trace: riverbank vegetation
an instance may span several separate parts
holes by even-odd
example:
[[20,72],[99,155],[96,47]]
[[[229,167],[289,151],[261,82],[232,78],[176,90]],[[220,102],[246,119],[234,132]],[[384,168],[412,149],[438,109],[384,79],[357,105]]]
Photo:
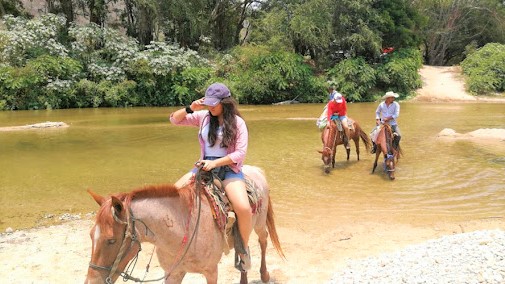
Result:
[[23,8],[23,0],[9,1],[0,0],[3,23],[0,27],[0,110],[102,107],[156,106],[184,105],[203,95],[205,88],[212,82],[221,81],[227,84],[242,104],[269,104],[281,101],[322,102],[326,99],[326,85],[331,82],[352,102],[374,101],[388,90],[395,90],[405,99],[422,85],[418,71],[424,62],[433,65],[459,64],[464,59],[463,70],[469,77],[469,90],[477,94],[503,90],[503,72],[491,67],[503,62],[503,44],[505,40],[505,5],[496,1],[428,1],[311,0],[301,1],[198,1],[120,0],[110,4],[106,1],[88,1],[79,6],[73,0],[37,1],[45,4],[48,12],[34,17]]

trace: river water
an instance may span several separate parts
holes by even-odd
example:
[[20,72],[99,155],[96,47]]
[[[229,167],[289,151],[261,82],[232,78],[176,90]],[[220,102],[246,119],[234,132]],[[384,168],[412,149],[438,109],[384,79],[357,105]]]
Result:
[[[291,228],[322,229],[328,225],[338,224],[339,220],[366,220],[368,215],[386,221],[423,223],[432,220],[504,217],[505,211],[505,142],[480,140],[476,142],[464,140],[450,141],[437,139],[437,135],[443,128],[451,128],[462,134],[482,128],[505,128],[505,105],[493,103],[417,103],[401,102],[402,111],[399,122],[402,130],[404,156],[397,166],[395,182],[388,180],[379,167],[375,174],[371,174],[374,155],[368,154],[361,143],[361,160],[357,162],[354,145],[352,144],[350,161],[346,161],[343,146],[338,147],[336,167],[328,174],[324,174],[319,150],[323,147],[315,121],[323,108],[323,104],[304,104],[273,106],[239,106],[248,125],[250,141],[246,163],[259,166],[265,170],[269,182],[278,225]],[[189,169],[198,157],[197,128],[173,126],[168,122],[168,114],[177,108],[131,108],[127,109],[85,109],[0,112],[0,126],[15,126],[50,121],[63,121],[71,126],[64,129],[52,129],[0,132],[0,232],[9,227],[17,229],[55,223],[63,213],[84,214],[97,210],[97,206],[85,190],[90,189],[102,194],[129,191],[147,184],[174,182]],[[374,114],[376,103],[349,104],[349,115],[360,123],[368,133],[374,125]]]

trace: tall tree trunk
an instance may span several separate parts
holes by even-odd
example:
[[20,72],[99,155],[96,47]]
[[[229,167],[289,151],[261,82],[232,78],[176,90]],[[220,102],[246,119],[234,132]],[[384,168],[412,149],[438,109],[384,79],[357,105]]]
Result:
[[90,22],[96,24],[101,27],[104,27],[105,21],[105,17],[107,13],[107,9],[106,4],[104,0],[88,0],[88,6],[90,14]]
[[153,39],[153,24],[156,17],[153,10],[148,5],[144,5],[139,7],[138,28],[138,39],[141,44],[145,45],[149,44]]
[[61,7],[62,11],[66,17],[66,26],[69,27],[70,25],[74,20],[74,10],[72,0],[60,0],[61,2]]

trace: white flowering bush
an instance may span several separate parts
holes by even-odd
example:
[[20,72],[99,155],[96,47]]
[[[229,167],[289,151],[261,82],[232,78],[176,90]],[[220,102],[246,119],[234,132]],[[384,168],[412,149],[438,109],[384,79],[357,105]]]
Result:
[[73,40],[71,44],[71,49],[75,56],[80,57],[85,63],[100,62],[106,62],[111,65],[122,68],[128,65],[130,61],[134,58],[139,51],[139,46],[136,40],[122,35],[113,29],[100,27],[93,23],[83,26],[72,25],[69,29],[68,34]]
[[49,54],[62,57],[66,57],[68,53],[67,49],[63,44],[58,41],[59,33],[65,26],[65,17],[52,14],[47,14],[37,18],[28,20],[21,17],[14,17],[11,15],[4,16],[2,20],[8,30],[0,30],[0,37],[7,41],[2,47],[0,51],[2,60],[14,66],[20,66],[24,64],[28,58],[35,57],[42,54]]
[[95,24],[80,26],[72,24],[65,33],[65,17],[48,14],[31,20],[9,16],[3,18],[6,29],[0,31],[0,109],[29,109],[52,108],[149,105],[176,105],[187,103],[200,96],[213,72],[213,68],[207,60],[194,51],[182,48],[175,44],[155,42],[143,47],[134,39],[121,34],[116,30],[101,27]]
[[151,44],[146,46],[145,49],[137,53],[134,59],[135,61],[140,60],[147,60],[147,61],[152,69],[154,74],[164,76],[175,72],[179,72],[187,68],[197,66],[205,66],[209,64],[207,60],[199,56],[196,51],[181,48],[175,44],[169,44],[162,42],[153,42]]

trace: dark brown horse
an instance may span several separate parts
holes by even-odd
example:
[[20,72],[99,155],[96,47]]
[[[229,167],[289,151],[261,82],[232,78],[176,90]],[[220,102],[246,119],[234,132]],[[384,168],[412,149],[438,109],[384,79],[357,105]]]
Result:
[[380,129],[375,142],[377,146],[376,155],[372,171],[373,174],[377,166],[377,162],[380,155],[382,153],[384,157],[384,170],[388,175],[391,180],[395,180],[395,166],[402,152],[399,144],[393,143],[394,135],[391,126],[388,124],[383,124]]
[[[208,283],[218,283],[218,264],[222,256],[229,248],[222,231],[215,222],[210,204],[195,182],[179,189],[173,185],[163,185],[149,186],[130,192],[106,197],[90,192],[91,196],[100,206],[95,223],[90,233],[92,244],[91,259],[85,283],[113,283],[120,275],[125,280],[133,280],[137,282],[137,278],[132,277],[125,269],[130,261],[134,265],[134,260],[141,249],[141,243],[148,242],[155,246],[159,262],[165,273],[162,277],[150,281],[164,280],[164,283],[181,283],[186,273],[200,273],[204,275]],[[261,250],[260,274],[262,282],[269,282],[270,277],[265,260],[268,234],[277,252],[284,257],[277,235],[274,222],[272,204],[266,179],[262,170],[256,167],[244,165],[243,171],[246,176],[256,186],[259,200],[252,222],[254,230],[258,236]],[[247,283],[247,272],[241,272],[241,283]]]
[[[335,167],[335,163],[336,149],[337,145],[344,145],[344,131],[339,131],[335,122],[332,119],[327,125],[321,134],[321,138],[323,143],[323,150],[318,152],[322,154],[322,158],[324,165],[324,169],[325,173],[329,173],[330,169],[330,162],[333,168]],[[356,148],[357,160],[360,160],[359,156],[360,154],[359,141],[360,137],[364,144],[367,151],[369,150],[371,143],[368,136],[362,129],[358,123],[350,118],[348,118],[348,121],[350,129],[350,137],[349,141],[353,139]],[[346,149],[347,155],[347,160],[349,160],[350,154],[350,149]]]

